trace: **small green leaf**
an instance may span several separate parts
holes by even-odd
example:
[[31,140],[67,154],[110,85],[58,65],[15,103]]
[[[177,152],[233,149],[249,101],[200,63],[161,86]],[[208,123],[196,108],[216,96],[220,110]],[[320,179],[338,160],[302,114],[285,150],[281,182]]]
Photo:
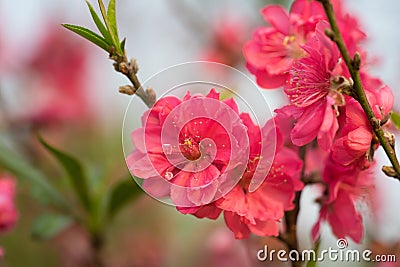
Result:
[[315,260],[308,261],[306,265],[306,267],[317,267],[317,259],[319,255],[317,254],[319,254],[320,242],[321,244],[320,239],[315,243],[315,246],[313,250],[314,251],[316,256],[315,255]]
[[122,41],[120,46],[123,53],[125,52],[125,49],[126,39],[125,37]]
[[140,195],[141,190],[137,184],[133,180],[129,175],[129,178],[122,181],[114,185],[114,186],[111,190],[109,203],[108,208],[108,215],[111,220],[121,208]]
[[72,218],[63,215],[55,214],[43,214],[38,217],[34,221],[31,229],[32,237],[37,240],[43,241],[48,240],[56,236],[73,223]]
[[[120,45],[118,36],[116,31],[114,31],[114,27],[116,27],[116,23],[112,26],[106,11],[104,4],[102,0],[98,0],[99,6],[105,23],[112,40],[112,44],[117,50],[117,51],[121,52],[120,49]],[[115,2],[114,4],[114,16],[115,14]],[[112,9],[112,5],[110,2],[109,7],[110,9],[110,3]]]
[[74,32],[93,43],[108,52],[109,52],[110,46],[105,39],[92,31],[83,27],[69,24],[62,24],[64,27]]
[[25,159],[21,156],[18,155],[13,151],[2,145],[0,145],[0,166],[8,171],[12,173],[18,178],[22,180],[26,180],[30,182],[34,187],[37,193],[41,195],[42,199],[46,199],[46,201],[50,201],[55,206],[64,210],[70,210],[69,206],[66,201],[62,194],[50,183],[48,181],[42,172],[38,170],[33,166]]
[[76,159],[69,155],[49,145],[42,137],[38,136],[38,138],[41,143],[59,162],[63,166],[69,177],[75,191],[75,192],[86,210],[90,210],[90,203],[89,192],[87,182],[87,178],[84,173],[83,169],[80,163]]
[[110,24],[111,29],[109,30],[112,31],[115,35],[115,36],[119,43],[118,28],[117,30],[116,13],[116,9],[115,0],[110,0],[107,11],[107,17]]
[[391,116],[391,120],[396,127],[396,128],[400,130],[400,114],[396,112],[393,111]]
[[102,0],[98,0],[98,2],[102,16],[107,26],[109,24],[108,22],[106,10],[104,4]]
[[97,27],[106,41],[109,45],[112,44],[112,39],[107,29],[104,25],[95,11],[93,7],[90,3],[91,2],[86,1],[86,2],[88,6],[92,17]]

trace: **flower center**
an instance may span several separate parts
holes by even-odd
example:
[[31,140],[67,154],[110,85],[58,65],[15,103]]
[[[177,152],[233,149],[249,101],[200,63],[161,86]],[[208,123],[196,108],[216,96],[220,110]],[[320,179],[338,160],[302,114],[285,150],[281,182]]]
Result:
[[310,105],[324,98],[329,93],[331,86],[330,73],[326,71],[322,63],[310,57],[308,58],[304,58],[294,64],[293,68],[289,71],[290,77],[285,88],[285,93],[288,95],[290,102],[296,106],[305,107]]
[[195,160],[199,159],[201,155],[200,146],[199,142],[195,141],[192,137],[187,137],[189,138],[185,138],[180,144],[180,149],[183,155],[189,160]]
[[248,163],[240,181],[239,180],[239,184],[245,194],[247,194],[249,189],[249,187],[254,175],[258,164],[262,157],[259,155],[257,155],[250,159],[249,159]]
[[286,48],[290,57],[294,59],[300,59],[304,57],[305,56],[305,52],[304,51],[300,46],[301,42],[300,41],[295,35],[287,35],[283,40],[283,44]]

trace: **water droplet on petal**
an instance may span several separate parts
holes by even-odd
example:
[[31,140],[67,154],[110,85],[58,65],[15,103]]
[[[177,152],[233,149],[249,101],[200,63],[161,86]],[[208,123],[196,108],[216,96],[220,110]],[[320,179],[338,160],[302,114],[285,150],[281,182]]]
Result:
[[164,153],[169,155],[172,154],[172,145],[170,144],[163,144],[162,146]]
[[165,178],[168,180],[171,180],[174,176],[172,172],[167,171],[165,174]]

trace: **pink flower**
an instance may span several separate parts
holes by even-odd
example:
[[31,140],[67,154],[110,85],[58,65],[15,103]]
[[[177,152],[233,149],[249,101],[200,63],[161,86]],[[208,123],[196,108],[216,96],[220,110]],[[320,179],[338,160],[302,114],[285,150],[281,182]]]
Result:
[[[348,13],[346,13],[346,9],[344,5],[342,0],[334,0],[332,2],[338,24],[340,30],[347,48],[352,57],[356,51],[360,52],[363,55],[360,50],[359,46],[361,42],[365,41],[366,35],[360,28],[360,24],[357,18]],[[351,25],[351,27],[348,26]]]
[[340,91],[341,86],[346,86],[349,82],[340,75],[344,74],[338,50],[334,44],[325,36],[324,31],[328,26],[327,22],[321,20],[316,27],[316,35],[310,39],[303,48],[307,52],[307,56],[294,63],[289,73],[289,79],[284,89],[285,92],[288,96],[292,106],[286,107],[281,111],[277,111],[291,116],[298,120],[291,132],[291,139],[294,145],[301,146],[306,144],[317,138],[319,146],[324,150],[329,150],[331,146],[336,133],[339,127],[337,119],[338,113],[338,106],[344,105],[344,98]]
[[206,237],[205,241],[205,253],[207,256],[200,260],[201,266],[220,267],[230,267],[235,266],[248,267],[252,266],[251,262],[248,258],[247,248],[245,247],[243,243],[236,241],[231,234],[230,231],[225,228],[218,228],[210,233],[210,235]]
[[177,206],[186,207],[205,205],[219,198],[233,187],[240,178],[248,158],[248,139],[245,127],[239,117],[237,104],[231,99],[220,101],[218,93],[213,89],[205,96],[200,95],[190,96],[189,91],[182,100],[172,96],[168,96],[161,99],[148,111],[142,117],[142,127],[132,132],[132,140],[136,148],[127,158],[127,164],[132,174],[144,180],[143,188],[152,195],[156,197],[170,196],[172,200]]
[[363,235],[363,229],[362,218],[355,208],[354,204],[352,200],[348,194],[344,191],[340,190],[338,193],[337,199],[333,202],[325,205],[321,208],[318,222],[314,226],[312,230],[312,236],[314,241],[318,240],[320,233],[320,225],[322,221],[327,221],[331,226],[332,230],[334,234],[337,238],[344,238],[348,236],[356,242],[361,242]]
[[[347,166],[360,159],[365,157],[370,149],[375,150],[378,146],[377,142],[371,147],[373,136],[372,128],[369,121],[359,103],[353,99],[348,99],[346,107],[346,117],[345,124],[342,130],[341,137],[336,140],[332,148],[332,158],[338,163]],[[394,98],[390,87],[385,86],[378,90],[369,90],[366,91],[368,99],[377,119],[381,120],[385,118],[392,109]],[[368,85],[365,87],[368,89]]]
[[202,58],[207,61],[211,61],[220,63],[225,64],[230,66],[234,66],[242,61],[241,47],[242,47],[245,41],[246,33],[246,28],[245,24],[243,20],[238,18],[231,18],[228,16],[214,25],[211,29],[215,29],[211,37],[212,38],[208,48],[204,53]]
[[3,74],[3,71],[5,71],[6,67],[5,61],[6,57],[4,52],[5,48],[3,37],[3,31],[1,27],[0,30],[0,74]]
[[292,202],[295,196],[295,192],[302,189],[303,186],[299,179],[300,172],[302,165],[302,161],[298,159],[297,154],[287,148],[283,148],[280,135],[277,128],[273,127],[272,121],[268,123],[260,130],[264,132],[264,146],[271,146],[268,143],[268,131],[276,131],[278,135],[278,143],[277,152],[270,171],[261,186],[255,192],[249,192],[248,188],[255,173],[256,167],[259,162],[260,140],[256,135],[251,135],[253,128],[257,127],[247,115],[241,115],[242,119],[249,129],[250,145],[250,159],[247,168],[247,170],[233,190],[216,202],[216,206],[224,210],[224,215],[225,221],[229,229],[234,233],[236,238],[240,239],[248,237],[250,233],[262,236],[277,236],[279,232],[279,224],[284,215],[284,211],[292,209],[294,207]]
[[5,232],[10,230],[15,224],[17,220],[18,216],[14,202],[15,194],[15,180],[11,177],[7,175],[3,175],[0,179],[0,232]]
[[346,167],[341,166],[335,163],[331,160],[327,160],[326,167],[323,176],[323,180],[328,186],[327,195],[323,196],[320,201],[322,205],[318,222],[314,226],[312,232],[313,239],[316,240],[319,236],[321,222],[326,221],[330,224],[336,237],[341,238],[350,237],[356,242],[361,242],[363,235],[362,215],[356,210],[356,202],[365,199],[370,199],[374,197],[374,184],[372,168],[366,171],[359,168],[359,164],[354,164],[350,166]]
[[[2,174],[4,175],[0,175],[0,233],[6,232],[12,229],[16,223],[18,216],[14,201],[15,195],[15,179],[10,176]],[[0,246],[0,257],[4,256],[4,250]]]
[[[184,213],[190,213],[200,218],[207,217],[215,220],[223,210],[224,218],[228,227],[234,234],[237,239],[247,238],[252,233],[261,236],[278,236],[280,221],[283,217],[286,210],[290,210],[294,207],[292,202],[295,196],[295,192],[301,190],[303,186],[299,179],[302,163],[295,152],[283,147],[282,138],[277,128],[273,124],[273,120],[270,121],[261,129],[251,121],[250,117],[246,114],[241,114],[242,122],[247,126],[250,143],[250,156],[246,170],[239,182],[231,191],[215,202],[203,207],[194,207],[190,210],[177,208]],[[259,166],[265,164],[259,154],[262,150],[261,145],[269,149],[275,145],[271,136],[277,134],[277,152],[269,172],[261,171],[266,177],[260,186],[253,193],[249,189],[254,179],[260,171]]]
[[[256,30],[254,34],[253,39],[246,44],[243,49],[249,71],[256,76],[257,82],[260,86],[266,89],[276,88],[284,85],[289,76],[288,72],[294,62],[306,56],[303,46],[314,34],[315,27],[320,20],[327,20],[325,13],[320,3],[316,1],[302,0],[297,0],[293,2],[289,15],[281,6],[275,5],[270,5],[261,10],[266,21],[270,23],[272,27],[265,27]],[[365,39],[365,35],[359,28],[358,20],[346,13],[341,1],[335,0],[333,4],[339,27],[341,31],[347,47],[352,55],[359,49],[358,44]],[[348,24],[353,26],[349,29]]]
[[[282,6],[276,5],[270,5],[266,7],[261,11],[264,18],[271,26],[257,29],[254,34],[252,39],[244,46],[243,50],[249,71],[256,76],[257,82],[260,86],[266,89],[276,88],[282,86],[288,78],[287,72],[292,66],[294,60],[302,58],[305,54],[301,47],[306,41],[310,35],[314,32],[315,26],[321,16],[316,15],[314,11],[320,9],[320,4],[313,1],[301,1],[307,8],[300,8],[300,6],[294,4],[289,15]],[[304,9],[311,11],[306,13]]]
[[334,79],[341,74],[340,54],[336,46],[324,33],[325,29],[329,27],[329,23],[322,21],[316,25],[316,35],[310,39],[303,47],[306,54],[303,58],[295,62],[289,72],[289,78],[284,90],[292,104],[298,107],[306,107],[319,101],[323,101],[327,96],[336,92],[336,86],[341,86]]
[[89,113],[89,101],[86,94],[88,86],[88,58],[89,52],[83,40],[71,38],[71,34],[58,27],[47,29],[39,44],[39,46],[27,63],[27,69],[22,71],[31,75],[28,94],[30,100],[29,113],[22,115],[34,123],[41,124],[55,124],[87,117]]

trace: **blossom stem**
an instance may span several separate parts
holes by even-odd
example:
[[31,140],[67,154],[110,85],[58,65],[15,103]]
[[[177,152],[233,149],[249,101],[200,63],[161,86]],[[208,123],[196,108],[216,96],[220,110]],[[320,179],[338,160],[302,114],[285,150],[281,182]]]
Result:
[[[302,191],[297,191],[293,202],[296,208],[286,212],[285,213],[286,233],[280,236],[279,239],[283,241],[287,246],[290,251],[294,250],[299,251],[297,235],[297,222],[300,209],[300,203],[301,195]],[[306,161],[305,163],[306,153],[306,146],[299,147],[299,156],[303,162],[301,173],[301,180],[304,180],[305,176],[305,167]],[[292,261],[292,267],[301,267],[303,262],[297,261]]]
[[326,33],[336,44],[346,64],[354,83],[353,88],[353,97],[359,102],[367,117],[371,125],[374,132],[383,148],[393,167],[384,166],[383,171],[387,176],[390,172],[384,171],[389,168],[393,171],[390,176],[394,177],[400,180],[400,166],[394,148],[390,144],[388,139],[386,138],[380,122],[375,115],[366,96],[359,73],[360,63],[360,57],[357,52],[352,60],[339,29],[332,4],[330,0],[318,0],[322,4],[332,29]]
[[94,234],[92,237],[91,244],[93,252],[93,263],[95,267],[103,267],[104,265],[101,255],[101,251],[103,246],[103,239],[101,236]]
[[131,95],[135,94],[141,98],[147,107],[151,108],[155,103],[156,99],[154,91],[150,88],[145,91],[142,86],[137,76],[138,67],[136,61],[134,59],[129,62],[126,56],[115,52],[110,54],[110,58],[115,61],[114,66],[115,70],[123,74],[129,79],[133,86],[123,86],[124,90],[120,90],[120,92]]

